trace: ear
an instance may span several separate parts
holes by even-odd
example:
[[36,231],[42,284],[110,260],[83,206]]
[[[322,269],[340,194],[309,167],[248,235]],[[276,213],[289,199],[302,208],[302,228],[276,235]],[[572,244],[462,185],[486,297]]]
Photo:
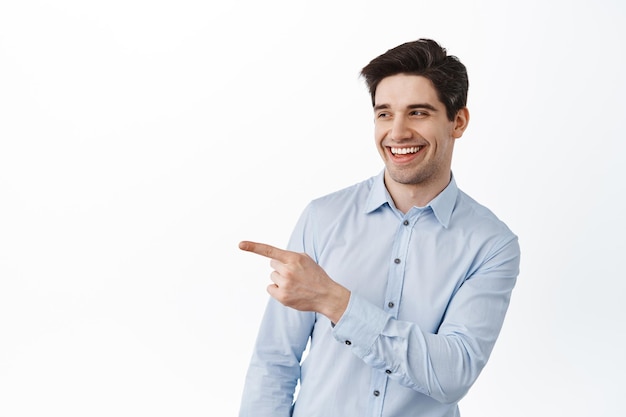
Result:
[[463,134],[469,122],[469,111],[466,106],[458,111],[453,122],[452,136],[456,139],[460,138]]

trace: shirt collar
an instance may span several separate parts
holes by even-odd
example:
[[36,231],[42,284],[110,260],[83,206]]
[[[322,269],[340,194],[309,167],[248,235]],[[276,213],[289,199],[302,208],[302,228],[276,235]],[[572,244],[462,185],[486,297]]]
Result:
[[438,220],[444,228],[448,227],[455,205],[459,191],[453,175],[451,173],[451,180],[444,190],[432,200],[430,202],[427,206],[430,206]]
[[[449,224],[459,191],[453,175],[451,175],[451,180],[444,190],[428,203],[426,207],[430,207],[437,219],[443,227],[447,228]],[[370,213],[387,203],[390,207],[394,207],[393,201],[384,184],[384,169],[375,177],[365,207],[365,213]]]
[[369,214],[377,209],[386,203],[393,207],[393,202],[384,184],[384,168],[373,180],[373,185],[369,192],[368,198],[366,202],[365,209],[365,213]]

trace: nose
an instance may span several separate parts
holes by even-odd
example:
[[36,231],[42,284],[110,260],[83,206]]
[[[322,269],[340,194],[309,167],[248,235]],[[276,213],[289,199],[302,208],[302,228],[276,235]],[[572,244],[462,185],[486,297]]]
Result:
[[406,119],[402,117],[396,117],[393,121],[393,125],[391,126],[391,130],[389,135],[392,140],[399,141],[411,138],[411,132],[409,128],[408,129],[408,124]]

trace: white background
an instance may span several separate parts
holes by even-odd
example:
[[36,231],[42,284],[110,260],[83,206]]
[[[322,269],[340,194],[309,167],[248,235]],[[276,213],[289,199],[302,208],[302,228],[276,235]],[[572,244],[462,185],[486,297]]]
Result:
[[300,212],[309,200],[374,175],[383,167],[374,147],[370,101],[358,72],[371,59],[397,44],[422,37],[434,38],[465,63],[469,70],[471,124],[455,149],[454,173],[461,188],[491,209],[519,235],[523,256],[521,272],[504,328],[488,366],[461,405],[463,417],[513,416],[614,416],[623,413],[625,358],[624,211],[626,83],[624,77],[626,7],[622,1],[270,1],[213,2],[180,0],[38,1],[3,0],[0,4],[0,416],[235,416],[244,376],[266,297],[269,263],[236,249],[239,240],[248,239],[284,246]]

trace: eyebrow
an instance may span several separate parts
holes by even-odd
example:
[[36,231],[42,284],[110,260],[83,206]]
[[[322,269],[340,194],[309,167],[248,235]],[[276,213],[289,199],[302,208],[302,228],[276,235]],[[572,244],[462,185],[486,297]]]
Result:
[[[432,105],[427,103],[418,103],[416,104],[411,104],[406,107],[408,109],[426,109],[430,110],[434,112],[438,110]],[[374,111],[378,110],[389,109],[391,106],[387,104],[380,104],[375,106],[374,107]]]

